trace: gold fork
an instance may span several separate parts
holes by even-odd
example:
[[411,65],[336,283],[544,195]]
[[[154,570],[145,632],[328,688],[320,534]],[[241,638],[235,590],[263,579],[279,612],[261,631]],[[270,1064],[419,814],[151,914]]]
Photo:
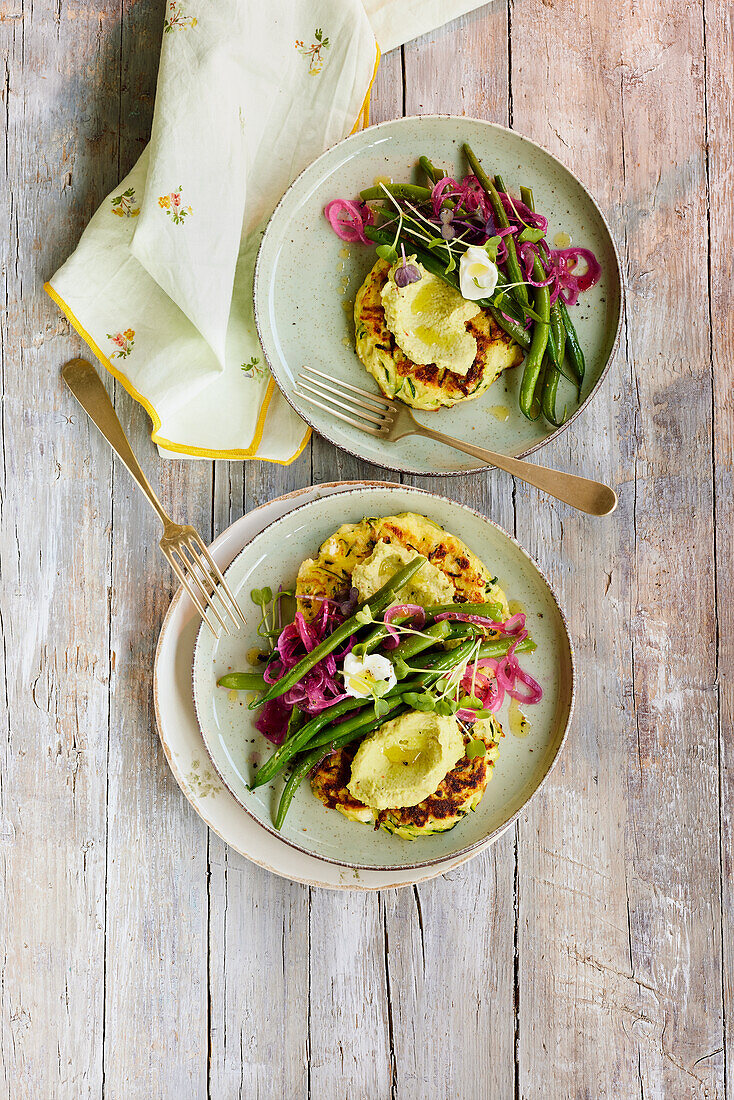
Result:
[[102,382],[93,365],[82,359],[73,359],[62,368],[62,376],[66,384],[146,495],[164,525],[164,533],[159,545],[164,555],[188,593],[204,621],[216,636],[217,629],[208,614],[215,616],[225,633],[230,634],[229,619],[237,629],[245,625],[245,618],[222,574],[194,526],[174,523],[168,516],[138,463]]
[[300,371],[300,390],[295,390],[300,398],[353,426],[378,438],[393,442],[412,434],[418,434],[448,445],[505,471],[579,510],[598,516],[610,514],[617,507],[617,495],[611,487],[603,483],[555,470],[494,452],[457,439],[418,423],[406,406],[339,380],[337,384],[326,374],[309,366]]

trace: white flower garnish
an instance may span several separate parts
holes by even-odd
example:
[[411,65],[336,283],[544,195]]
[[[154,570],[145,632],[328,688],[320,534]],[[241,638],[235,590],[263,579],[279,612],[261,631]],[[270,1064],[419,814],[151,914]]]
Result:
[[345,657],[343,669],[346,693],[355,698],[365,698],[371,696],[374,683],[386,681],[387,685],[383,691],[389,690],[398,682],[392,663],[386,658],[378,654],[372,654],[362,657],[350,653]]
[[469,246],[461,258],[459,268],[460,292],[465,299],[473,301],[488,297],[492,294],[497,284],[498,274],[497,266],[490,259],[485,249],[479,246]]

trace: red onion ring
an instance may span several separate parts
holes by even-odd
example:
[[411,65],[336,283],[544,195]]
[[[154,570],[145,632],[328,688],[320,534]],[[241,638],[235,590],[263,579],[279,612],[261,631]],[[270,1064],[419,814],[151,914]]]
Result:
[[448,619],[456,621],[469,623],[504,633],[503,624],[497,623],[488,617],[457,612],[448,611],[439,614],[434,617],[436,622]]
[[328,203],[324,209],[324,214],[332,228],[339,238],[348,243],[369,243],[364,233],[364,227],[373,223],[374,217],[368,205],[354,200],[336,199]]
[[383,620],[389,636],[385,639],[384,646],[388,650],[396,648],[400,641],[398,631],[391,625],[392,619],[398,616],[418,621],[413,622],[413,626],[420,630],[425,624],[426,617],[424,608],[416,604],[405,604],[401,605],[393,605],[384,613]]
[[540,229],[545,232],[548,225],[548,219],[543,215],[533,211],[523,202],[503,192],[498,193],[509,219],[523,228],[527,226]]
[[515,673],[515,679],[530,689],[528,694],[524,694],[515,687],[511,690],[508,689],[508,693],[514,699],[527,705],[535,705],[540,701],[543,695],[543,691],[539,683],[531,676],[518,666]]

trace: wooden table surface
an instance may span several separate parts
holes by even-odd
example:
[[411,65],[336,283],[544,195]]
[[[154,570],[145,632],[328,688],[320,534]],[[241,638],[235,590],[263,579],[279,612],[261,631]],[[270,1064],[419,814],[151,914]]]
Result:
[[[373,121],[422,112],[464,113],[511,125],[556,153],[598,198],[620,247],[628,288],[621,350],[592,408],[541,456],[549,464],[609,480],[619,492],[619,511],[603,522],[580,516],[499,473],[416,482],[475,506],[517,536],[550,577],[567,610],[581,671],[576,715],[564,755],[543,794],[492,848],[460,869],[421,887],[381,893],[327,892],[281,881],[229,850],[195,815],[168,771],[154,725],[150,675],[157,634],[173,590],[152,511],[59,382],[60,366],[84,347],[42,291],[42,283],[68,254],[95,208],[141,153],[149,132],[163,15],[163,0],[0,0],[6,166],[9,184],[0,188],[3,295],[0,317],[3,364],[1,537],[4,723],[0,749],[0,1096],[11,1098],[311,1098],[315,1100],[725,1097],[732,1011],[732,391],[732,7],[729,0],[500,0],[383,58],[373,99]],[[382,474],[317,439],[292,467],[159,460],[144,412],[116,385],[115,404],[166,505],[211,537],[254,505],[311,482]]]

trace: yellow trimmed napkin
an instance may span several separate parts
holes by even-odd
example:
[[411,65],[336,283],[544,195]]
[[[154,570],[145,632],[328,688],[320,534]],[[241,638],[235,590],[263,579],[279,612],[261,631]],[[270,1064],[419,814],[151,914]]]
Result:
[[310,431],[280,395],[265,364],[255,330],[252,307],[253,269],[262,231],[287,185],[321,152],[368,122],[369,95],[383,44],[389,49],[481,5],[485,0],[303,0],[267,4],[256,0],[168,0],[151,141],[134,168],[97,210],[75,251],[45,287],[102,363],[146,409],[153,423],[152,437],[162,451],[180,456],[235,459],[257,458],[288,465],[303,451]]

